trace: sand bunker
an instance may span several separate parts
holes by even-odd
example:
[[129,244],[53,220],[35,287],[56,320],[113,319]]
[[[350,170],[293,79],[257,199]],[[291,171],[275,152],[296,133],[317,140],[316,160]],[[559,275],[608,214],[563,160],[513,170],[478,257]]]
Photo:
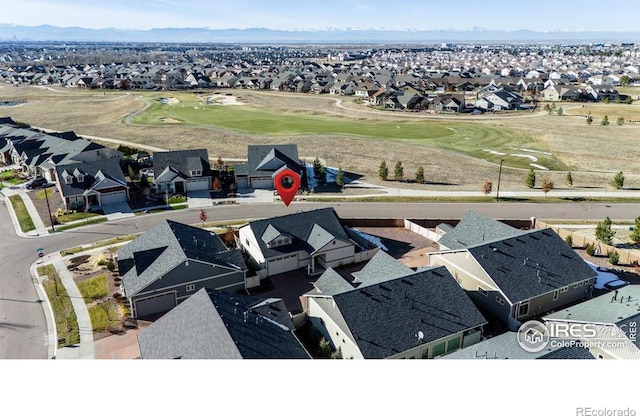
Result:
[[181,121],[173,118],[167,117],[159,119],[165,124],[180,124],[183,122]]
[[225,106],[226,105],[244,105],[244,103],[238,101],[236,96],[230,96],[224,95],[226,96],[212,96],[207,98],[207,104],[210,105],[214,105],[216,104]]
[[179,103],[180,101],[176,98],[170,97],[172,98],[160,98],[159,101],[164,104],[170,105],[174,105]]

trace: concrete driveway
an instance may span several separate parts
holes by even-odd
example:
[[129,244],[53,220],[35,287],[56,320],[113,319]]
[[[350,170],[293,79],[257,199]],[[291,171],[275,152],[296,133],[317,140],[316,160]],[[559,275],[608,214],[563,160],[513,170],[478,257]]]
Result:
[[108,204],[102,205],[103,211],[108,220],[113,220],[122,218],[126,218],[134,216],[134,215],[129,205],[125,201],[120,203]]
[[188,208],[196,208],[211,207],[213,204],[210,196],[210,192],[207,190],[203,191],[192,191],[187,194],[188,199],[187,200]]

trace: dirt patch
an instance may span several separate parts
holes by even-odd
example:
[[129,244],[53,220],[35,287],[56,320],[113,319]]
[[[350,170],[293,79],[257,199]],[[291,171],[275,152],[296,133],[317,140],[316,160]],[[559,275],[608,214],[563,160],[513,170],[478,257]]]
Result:
[[428,265],[428,260],[425,254],[434,251],[438,250],[438,244],[415,233],[407,229],[398,227],[357,227],[360,231],[380,238],[382,242],[388,249],[387,253],[394,257],[409,267],[423,267]]
[[239,101],[237,96],[231,95],[225,95],[223,96],[219,95],[215,95],[206,98],[207,104],[210,105],[220,105],[224,106],[233,105],[245,105],[244,103]]

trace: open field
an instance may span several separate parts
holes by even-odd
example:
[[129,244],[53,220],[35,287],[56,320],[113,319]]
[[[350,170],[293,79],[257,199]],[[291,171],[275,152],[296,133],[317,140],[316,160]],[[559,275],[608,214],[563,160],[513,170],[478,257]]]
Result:
[[[418,166],[423,166],[430,189],[478,190],[485,178],[497,182],[499,160],[504,159],[501,190],[524,190],[525,169],[532,163],[560,171],[539,174],[553,176],[557,186],[562,186],[563,170],[573,170],[574,187],[606,187],[614,172],[622,170],[626,177],[625,186],[640,188],[640,159],[635,156],[640,129],[640,124],[629,122],[622,126],[614,124],[619,112],[627,120],[640,119],[640,105],[594,104],[589,107],[594,117],[607,110],[611,124],[602,127],[597,120],[589,127],[584,120],[581,104],[560,103],[567,116],[552,116],[545,113],[519,113],[515,115],[477,116],[436,116],[375,110],[355,104],[352,97],[341,97],[249,91],[220,91],[223,95],[231,92],[243,106],[207,105],[206,97],[211,97],[213,92],[155,92],[89,91],[0,85],[0,99],[19,98],[25,102],[22,106],[2,108],[1,114],[35,126],[121,140],[169,149],[192,148],[207,148],[211,157],[246,158],[246,144],[297,143],[302,157],[320,157],[331,165],[364,174],[363,180],[378,184],[377,171],[382,158],[391,166],[402,160],[406,178],[412,178]],[[169,106],[158,101],[162,97],[178,99]],[[172,123],[162,123],[162,117],[173,119]],[[402,184],[402,188],[420,185]]]

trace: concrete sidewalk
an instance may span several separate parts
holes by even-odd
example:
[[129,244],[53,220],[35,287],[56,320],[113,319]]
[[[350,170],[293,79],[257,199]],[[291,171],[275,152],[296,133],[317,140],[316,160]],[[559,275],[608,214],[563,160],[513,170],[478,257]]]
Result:
[[60,359],[94,359],[93,330],[88,310],[84,300],[81,295],[59,252],[49,254],[49,264],[53,265],[57,272],[63,285],[65,288],[70,299],[77,318],[80,338],[80,344],[68,347],[57,349],[56,353],[56,357]]

